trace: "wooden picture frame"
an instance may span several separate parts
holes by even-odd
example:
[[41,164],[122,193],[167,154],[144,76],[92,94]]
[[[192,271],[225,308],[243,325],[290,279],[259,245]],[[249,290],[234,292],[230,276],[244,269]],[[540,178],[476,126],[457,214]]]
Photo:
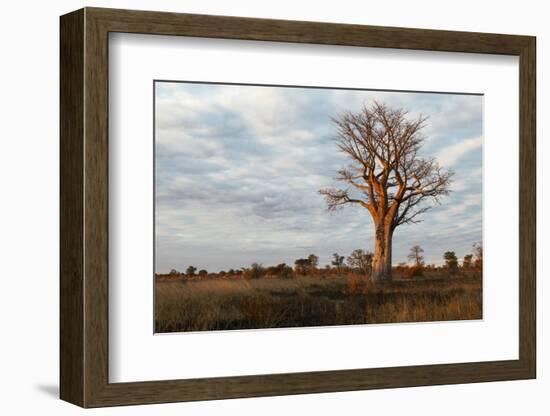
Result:
[[[536,162],[535,139],[536,116],[535,61],[535,37],[523,36],[305,22],[93,8],[85,8],[60,17],[60,59],[61,73],[60,110],[61,159],[60,334],[60,395],[62,399],[83,407],[93,407],[327,392],[536,378],[535,256],[536,250]],[[509,55],[519,56],[519,116],[520,203],[519,212],[519,360],[513,360],[280,374],[122,383],[110,383],[108,377],[108,67],[108,36],[110,32],[305,43]]]

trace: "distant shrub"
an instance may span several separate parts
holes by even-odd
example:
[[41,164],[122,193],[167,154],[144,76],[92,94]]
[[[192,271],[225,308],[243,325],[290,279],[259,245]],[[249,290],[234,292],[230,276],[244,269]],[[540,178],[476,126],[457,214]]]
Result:
[[285,263],[281,263],[275,266],[271,266],[266,268],[265,271],[266,276],[272,277],[289,278],[293,277],[293,272],[292,268]]
[[278,272],[277,275],[281,278],[286,279],[290,279],[294,277],[293,269],[289,266],[284,263],[277,265]]
[[405,271],[404,277],[408,279],[411,279],[415,277],[420,277],[424,275],[422,266],[418,266],[414,265],[416,266],[408,267]]
[[318,256],[314,254],[310,254],[307,259],[311,268],[317,268],[319,260],[319,258]]
[[265,274],[265,269],[261,264],[257,263],[252,263],[250,267],[250,268],[244,270],[243,272],[246,279],[258,279],[262,278]]
[[295,259],[295,273],[303,275],[307,275],[316,274],[319,258],[316,254],[311,254],[306,258]]
[[203,269],[201,269],[198,274],[199,274],[200,277],[206,277],[208,274],[207,270]]
[[306,275],[310,266],[309,264],[309,260],[304,258],[300,258],[302,259],[296,259],[295,262],[295,269],[296,273],[302,275]]
[[188,276],[194,276],[197,270],[197,268],[193,266],[189,266],[186,270],[186,273],[184,273]]

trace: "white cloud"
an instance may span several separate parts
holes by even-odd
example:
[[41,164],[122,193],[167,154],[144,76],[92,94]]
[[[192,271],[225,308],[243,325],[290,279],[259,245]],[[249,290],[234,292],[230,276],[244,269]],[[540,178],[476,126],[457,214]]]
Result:
[[482,144],[482,137],[481,136],[473,138],[464,139],[457,143],[442,149],[437,155],[437,160],[439,161],[440,165],[447,168],[455,166],[468,152],[481,148]]

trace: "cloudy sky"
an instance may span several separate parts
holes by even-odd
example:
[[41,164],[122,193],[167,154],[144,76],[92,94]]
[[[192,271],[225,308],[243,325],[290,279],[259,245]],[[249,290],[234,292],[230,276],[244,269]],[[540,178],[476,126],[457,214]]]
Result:
[[374,100],[409,110],[411,118],[421,114],[429,116],[422,155],[436,157],[442,166],[455,171],[451,195],[422,217],[423,223],[398,226],[394,235],[393,263],[405,262],[410,247],[418,243],[425,249],[426,262],[440,264],[444,250],[454,250],[459,258],[470,252],[472,244],[482,240],[482,112],[483,100],[482,96],[424,93],[204,84],[173,82],[155,82],[156,242],[156,271],[183,270],[189,265],[216,271],[247,266],[254,262],[270,265],[285,262],[292,265],[295,259],[314,253],[319,256],[321,265],[328,264],[334,251],[346,256],[356,248],[373,250],[373,223],[367,211],[359,207],[348,207],[336,213],[329,213],[318,189],[340,185],[334,179],[337,170],[349,163],[334,144],[335,126],[331,118],[345,111],[357,111]]

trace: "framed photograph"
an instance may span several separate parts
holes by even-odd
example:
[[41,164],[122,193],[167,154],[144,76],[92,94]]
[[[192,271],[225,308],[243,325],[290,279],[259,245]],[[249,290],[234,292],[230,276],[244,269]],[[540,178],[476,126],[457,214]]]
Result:
[[85,407],[92,407],[525,379],[536,378],[535,287],[535,115],[535,37],[91,8],[61,16],[61,352],[61,399]]

